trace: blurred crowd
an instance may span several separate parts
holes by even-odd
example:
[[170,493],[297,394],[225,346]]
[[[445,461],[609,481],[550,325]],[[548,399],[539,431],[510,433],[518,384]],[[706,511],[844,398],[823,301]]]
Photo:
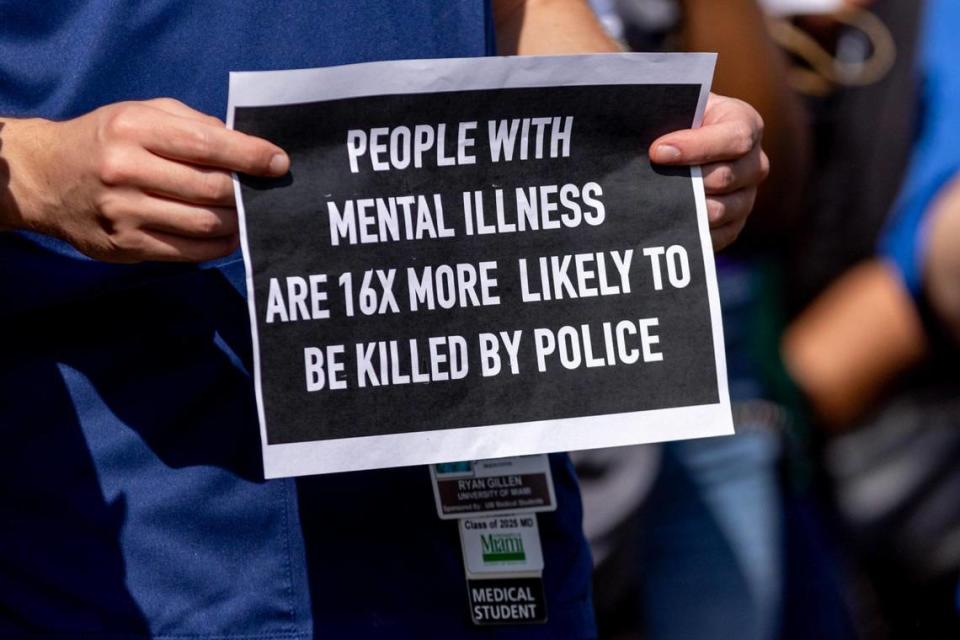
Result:
[[916,639],[960,637],[960,206],[960,69],[952,58],[960,49],[952,40],[960,29],[960,1],[945,0],[593,0],[594,8],[608,30],[629,49],[641,51],[718,51],[714,91],[753,103],[766,120],[765,144],[773,168],[743,237],[717,259],[736,436],[575,454],[583,489],[586,530],[594,553],[596,606],[602,637],[612,639]]

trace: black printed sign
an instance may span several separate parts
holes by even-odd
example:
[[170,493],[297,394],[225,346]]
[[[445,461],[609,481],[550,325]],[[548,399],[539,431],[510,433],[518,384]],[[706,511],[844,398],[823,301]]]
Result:
[[[234,128],[272,141],[290,152],[291,172],[279,180],[240,178],[246,251],[252,278],[252,303],[266,446],[608,416],[721,403],[704,246],[691,168],[667,169],[651,165],[646,149],[659,135],[691,126],[705,87],[694,82],[470,89],[377,95],[233,109]],[[439,454],[433,461],[478,457]]]

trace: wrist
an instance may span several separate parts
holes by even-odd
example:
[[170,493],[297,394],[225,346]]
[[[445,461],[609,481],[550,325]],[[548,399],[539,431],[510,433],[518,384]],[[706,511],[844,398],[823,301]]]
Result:
[[42,169],[52,151],[54,122],[38,118],[23,119],[9,118],[0,118],[0,231],[25,230],[43,230],[44,212],[53,193],[50,180],[45,177]]

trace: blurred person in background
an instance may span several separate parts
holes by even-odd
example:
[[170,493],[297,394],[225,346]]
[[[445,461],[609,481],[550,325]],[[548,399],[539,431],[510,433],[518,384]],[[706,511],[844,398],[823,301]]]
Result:
[[[873,630],[875,637],[914,638],[959,638],[957,582],[960,560],[960,378],[956,375],[960,330],[960,72],[953,57],[960,23],[960,4],[953,0],[929,0],[924,3],[878,1],[876,9],[895,30],[904,34],[899,43],[900,57],[885,97],[874,94],[846,117],[849,130],[838,134],[833,146],[846,165],[832,172],[833,188],[819,190],[825,206],[811,211],[832,213],[812,221],[832,219],[852,242],[826,234],[810,244],[830,259],[830,265],[806,270],[796,281],[811,301],[792,323],[783,340],[784,359],[829,436],[823,456],[839,516],[871,580],[884,621]],[[864,164],[851,162],[857,153],[868,155]]]
[[[765,148],[771,157],[771,175],[760,190],[754,214],[738,244],[718,256],[717,263],[736,436],[576,454],[583,489],[586,530],[595,555],[595,585],[598,614],[602,637],[698,640],[721,637],[764,640],[778,637],[786,619],[786,508],[779,470],[786,428],[791,421],[790,396],[778,358],[776,255],[798,224],[808,162],[808,131],[802,104],[786,83],[786,59],[768,36],[764,13],[755,0],[610,0],[593,3],[606,27],[634,50],[719,51],[714,88],[755,104],[766,122]],[[810,625],[822,637],[842,637],[843,623],[833,620],[820,626]]]

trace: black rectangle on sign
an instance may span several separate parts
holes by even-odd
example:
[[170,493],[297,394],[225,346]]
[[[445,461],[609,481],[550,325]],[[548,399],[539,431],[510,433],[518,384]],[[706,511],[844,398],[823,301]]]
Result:
[[[655,168],[645,153],[652,140],[667,132],[689,127],[698,104],[699,85],[652,84],[501,89],[363,97],[315,103],[235,109],[235,128],[273,141],[290,152],[292,173],[280,180],[241,180],[259,340],[262,399],[269,445],[614,414],[720,402],[704,261],[691,170]],[[477,121],[476,163],[445,166],[425,162],[420,168],[351,171],[345,148],[348,130],[447,123],[450,149],[457,149],[457,123]],[[570,184],[579,187],[592,182],[601,186],[604,223],[548,230],[467,235],[463,192],[482,190],[486,220],[494,225],[499,189],[507,222],[518,217],[509,204],[519,191]],[[439,199],[452,237],[332,245],[328,203],[423,194],[431,207]],[[407,274],[429,267],[475,265],[496,261],[498,305],[462,307],[409,310]],[[569,157],[492,163],[486,149],[486,123],[491,120],[570,116],[575,119]],[[522,302],[523,281],[535,289],[556,287],[554,268],[576,280],[576,260],[588,271],[595,289],[603,269],[614,287],[613,251],[622,257],[632,250],[629,294]],[[317,275],[324,275],[328,319],[265,322],[272,280],[293,314],[288,277],[300,278],[301,293]],[[396,269],[393,285],[398,304],[367,316],[357,310],[348,318],[342,274],[351,273],[355,293],[366,271]],[[481,375],[479,333],[522,332],[516,372]],[[321,353],[334,344],[342,346],[344,389],[309,391],[305,382],[305,348]],[[651,259],[642,250],[653,247],[679,247],[688,259],[689,281],[681,288],[654,289]],[[403,384],[404,376],[431,371],[429,339],[450,360],[464,354],[469,369],[461,379]],[[660,362],[623,358],[639,351],[638,320],[654,318]],[[549,330],[557,341],[545,372],[540,371],[533,331]],[[367,349],[382,384],[359,386],[358,349]],[[381,292],[382,280],[371,276],[367,291]],[[519,261],[526,260],[528,278],[521,282]],[[477,276],[472,266],[458,281]],[[449,336],[462,338],[463,352]],[[299,311],[312,309],[308,298]]]
[[534,624],[547,622],[547,609],[542,579],[537,577],[522,578],[467,580],[468,599],[471,619],[474,624],[483,626],[492,625]]

